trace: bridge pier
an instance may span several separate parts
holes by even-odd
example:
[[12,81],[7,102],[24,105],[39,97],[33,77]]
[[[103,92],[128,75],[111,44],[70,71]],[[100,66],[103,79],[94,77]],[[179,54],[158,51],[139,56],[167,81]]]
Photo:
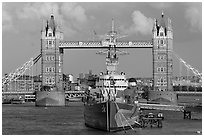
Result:
[[151,101],[157,102],[161,104],[177,104],[177,96],[176,92],[170,91],[149,91],[148,95],[148,99]]
[[36,101],[35,105],[38,106],[65,106],[65,92],[63,91],[50,91],[52,92],[44,91],[39,91],[38,93],[37,91],[36,97]]

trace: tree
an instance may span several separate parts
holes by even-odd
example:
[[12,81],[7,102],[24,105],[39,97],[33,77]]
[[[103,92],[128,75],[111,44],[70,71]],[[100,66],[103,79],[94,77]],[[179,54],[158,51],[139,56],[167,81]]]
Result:
[[147,99],[148,99],[149,86],[148,88],[148,86],[144,86],[142,89],[144,92],[140,95],[142,95],[142,98]]

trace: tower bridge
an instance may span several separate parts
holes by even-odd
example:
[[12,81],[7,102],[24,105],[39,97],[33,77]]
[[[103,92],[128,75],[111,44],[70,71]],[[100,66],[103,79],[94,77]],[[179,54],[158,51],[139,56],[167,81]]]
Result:
[[[51,15],[50,19],[45,27],[41,32],[41,50],[42,58],[41,62],[42,68],[42,86],[48,88],[41,91],[37,92],[37,96],[36,105],[39,106],[53,106],[51,105],[61,106],[65,105],[63,86],[62,76],[63,74],[63,57],[64,49],[91,49],[98,48],[102,49],[119,48],[152,48],[153,62],[153,74],[154,84],[153,82],[154,90],[150,94],[150,100],[154,100],[162,98],[169,101],[169,102],[176,103],[176,94],[173,90],[172,82],[173,70],[172,49],[173,51],[173,32],[170,18],[168,19],[168,23],[166,26],[163,13],[160,20],[160,24],[155,18],[152,34],[152,40],[146,41],[117,41],[120,37],[114,29],[114,21],[112,21],[112,29],[106,36],[106,40],[96,41],[63,41],[63,34],[56,23],[53,15]],[[51,58],[54,60],[47,60],[47,58]]]
[[[36,106],[65,106],[65,92],[63,88],[63,64],[64,60],[63,56],[64,52],[64,49],[94,49],[125,48],[152,48],[153,86],[153,91],[151,91],[149,95],[149,99],[153,101],[164,100],[174,104],[178,103],[177,102],[176,92],[173,91],[173,86],[172,82],[173,72],[173,31],[170,19],[168,17],[167,25],[163,14],[162,13],[161,18],[159,23],[157,19],[155,19],[152,31],[152,36],[151,40],[143,41],[137,41],[133,40],[127,41],[118,41],[118,35],[114,28],[114,22],[112,22],[112,30],[107,35],[108,39],[99,41],[67,41],[63,39],[63,33],[59,26],[55,23],[54,15],[51,16],[46,25],[41,31],[41,51],[40,55],[36,58],[30,60],[29,65],[25,65],[21,68],[16,70],[16,72],[8,74],[10,75],[3,78],[2,84],[4,85],[15,79],[20,76],[24,73],[26,69],[30,69],[41,57],[41,69],[42,83],[41,81],[42,88],[36,94]],[[195,71],[191,66],[191,70]]]

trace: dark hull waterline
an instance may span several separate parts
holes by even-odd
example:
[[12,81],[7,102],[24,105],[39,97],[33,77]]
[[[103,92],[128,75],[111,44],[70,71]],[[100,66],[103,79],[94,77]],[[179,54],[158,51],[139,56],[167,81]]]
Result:
[[137,121],[138,117],[138,113],[136,116],[132,117],[129,117],[134,113],[132,112],[133,106],[133,105],[122,103],[116,103],[112,101],[107,101],[107,102],[91,104],[85,104],[84,113],[85,125],[93,128],[111,132],[112,131],[118,131],[136,127],[140,127],[140,125]]

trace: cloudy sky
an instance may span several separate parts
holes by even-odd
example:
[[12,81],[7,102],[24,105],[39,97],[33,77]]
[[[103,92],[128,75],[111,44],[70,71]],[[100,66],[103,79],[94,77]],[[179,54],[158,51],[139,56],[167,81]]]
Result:
[[[151,32],[154,18],[160,19],[163,10],[165,19],[170,18],[172,21],[174,37],[173,48],[176,53],[189,64],[200,71],[202,71],[202,3],[162,3],[122,2],[72,3],[22,3],[2,2],[2,74],[9,73],[26,62],[32,57],[34,57],[40,54],[40,32],[46,20],[49,19],[51,13],[53,12],[58,24],[61,24],[64,34],[64,40],[68,41],[79,40],[94,40],[99,39],[94,34],[94,30],[99,35],[104,34],[111,29],[111,19],[114,18],[117,31],[121,34],[125,34],[128,36],[120,40],[152,40]],[[96,74],[105,70],[105,56],[96,55],[97,50],[65,50],[64,59],[64,73],[69,74],[74,74],[75,78],[81,72],[86,73],[91,69]],[[142,77],[152,77],[152,53],[151,49],[132,49],[127,51],[131,54],[124,56],[120,56],[119,60],[120,62],[118,70],[126,72],[127,76]],[[179,61],[174,57],[174,76],[179,74]],[[33,69],[38,72],[40,64]],[[186,69],[183,68],[182,74],[186,74]]]

